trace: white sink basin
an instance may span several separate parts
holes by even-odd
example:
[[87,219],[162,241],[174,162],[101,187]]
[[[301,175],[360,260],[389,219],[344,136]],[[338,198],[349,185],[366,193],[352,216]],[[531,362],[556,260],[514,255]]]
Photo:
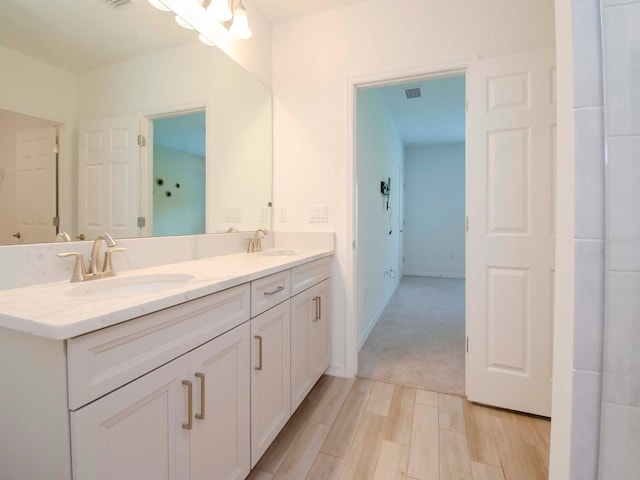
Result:
[[193,275],[183,274],[152,274],[127,277],[117,277],[105,279],[92,280],[75,287],[68,289],[65,294],[71,296],[89,298],[104,298],[128,296],[162,291],[180,286],[193,279]]
[[304,253],[304,252],[300,250],[286,249],[269,249],[257,253],[257,255],[262,256],[285,256],[300,255]]

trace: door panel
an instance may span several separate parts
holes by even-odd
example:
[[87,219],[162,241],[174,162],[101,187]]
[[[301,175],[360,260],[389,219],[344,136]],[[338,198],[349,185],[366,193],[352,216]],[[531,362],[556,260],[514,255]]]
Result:
[[80,127],[79,188],[79,232],[85,234],[90,239],[103,232],[109,232],[115,237],[135,237],[140,235],[140,230],[137,225],[137,219],[140,214],[140,148],[137,143],[137,136],[140,130],[140,118],[136,114],[131,116],[93,120],[84,122]]
[[469,94],[467,190],[468,194],[467,276],[467,395],[472,401],[546,416],[550,415],[551,397],[551,299],[554,262],[554,137],[555,115],[554,56],[550,49],[511,56],[480,60],[470,66],[467,77]]
[[57,128],[52,126],[18,132],[16,136],[16,199],[18,224],[17,229],[21,236],[19,243],[31,243],[52,242],[56,234],[56,228],[53,224],[53,220],[57,213],[56,196],[56,182]]

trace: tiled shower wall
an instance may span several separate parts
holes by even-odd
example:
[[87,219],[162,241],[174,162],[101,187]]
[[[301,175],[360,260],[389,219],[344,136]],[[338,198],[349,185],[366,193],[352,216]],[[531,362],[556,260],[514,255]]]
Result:
[[640,478],[640,363],[640,0],[601,0],[603,36],[605,101],[605,123],[607,158],[606,165],[606,291],[604,373],[600,462],[600,476],[602,480]]
[[575,291],[574,324],[573,390],[570,476],[571,480],[593,480],[597,479],[599,450],[603,357],[604,299],[605,217],[604,106],[603,96],[600,0],[572,0],[574,92],[575,203],[574,284]]

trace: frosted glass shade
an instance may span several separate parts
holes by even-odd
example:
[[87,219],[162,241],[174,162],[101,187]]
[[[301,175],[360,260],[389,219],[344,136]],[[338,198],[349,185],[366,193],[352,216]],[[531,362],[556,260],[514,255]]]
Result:
[[223,22],[227,21],[231,19],[233,15],[231,9],[230,9],[228,0],[212,0],[210,4],[207,9],[207,13],[213,17],[216,21]]
[[251,37],[252,33],[249,27],[248,22],[247,14],[245,9],[241,3],[235,8],[233,15],[233,22],[229,30],[231,34],[238,38],[243,39],[247,39]]
[[170,9],[163,4],[158,0],[148,0],[151,5],[157,9],[163,11],[170,11]]
[[184,28],[189,30],[193,30],[193,27],[183,19],[180,17],[176,15],[175,20],[178,25]]

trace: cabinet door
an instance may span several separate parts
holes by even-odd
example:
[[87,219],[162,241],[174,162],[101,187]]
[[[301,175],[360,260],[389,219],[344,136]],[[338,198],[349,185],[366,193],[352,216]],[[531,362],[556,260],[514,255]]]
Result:
[[188,359],[181,357],[78,410],[71,413],[71,428],[73,467],[73,479],[78,480],[120,480],[127,478],[164,480],[182,480],[189,476],[189,432],[181,426],[188,421],[188,387],[181,382],[188,377]]
[[191,434],[191,478],[199,480],[221,480],[244,479],[250,472],[250,324],[247,322],[193,351],[189,356],[190,368],[194,384],[194,425]]
[[330,281],[326,280],[291,298],[291,305],[291,408],[294,412],[329,365],[330,358],[329,329],[330,307],[329,299]]
[[251,400],[251,445],[252,469],[290,417],[290,302],[288,300],[267,311],[251,320],[252,359]]

